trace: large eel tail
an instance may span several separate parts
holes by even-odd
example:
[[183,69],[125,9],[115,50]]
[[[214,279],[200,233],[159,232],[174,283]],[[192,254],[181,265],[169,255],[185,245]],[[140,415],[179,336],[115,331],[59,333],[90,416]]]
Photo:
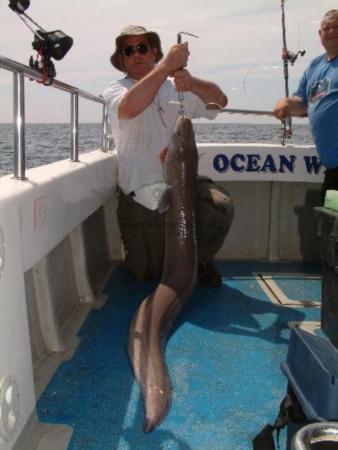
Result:
[[143,432],[151,432],[160,424],[167,414],[171,406],[172,388],[170,379],[164,357],[164,341],[168,332],[181,309],[182,302],[172,288],[160,283],[156,290],[143,301],[135,314],[129,329],[128,346],[129,358],[133,368],[135,376],[141,387],[144,404],[144,421]]

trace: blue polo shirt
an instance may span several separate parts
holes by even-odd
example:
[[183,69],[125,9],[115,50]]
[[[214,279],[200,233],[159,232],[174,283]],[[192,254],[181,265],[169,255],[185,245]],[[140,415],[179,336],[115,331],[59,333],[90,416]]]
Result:
[[338,167],[338,57],[331,61],[326,61],[326,54],[323,54],[313,60],[306,69],[301,79],[298,87],[294,95],[302,98],[306,105],[308,114],[311,132],[320,158],[323,165],[327,168],[331,168]]

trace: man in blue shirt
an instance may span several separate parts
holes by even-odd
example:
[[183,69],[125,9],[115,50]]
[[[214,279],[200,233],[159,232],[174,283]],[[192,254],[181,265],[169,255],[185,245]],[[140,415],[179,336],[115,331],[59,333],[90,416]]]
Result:
[[322,188],[322,199],[324,200],[326,190],[331,189],[338,190],[338,10],[330,10],[324,16],[321,22],[319,33],[322,45],[327,52],[312,60],[306,69],[293,96],[281,98],[276,104],[274,111],[275,117],[281,120],[288,116],[301,116],[308,115],[311,132],[321,161],[326,168],[324,182]]

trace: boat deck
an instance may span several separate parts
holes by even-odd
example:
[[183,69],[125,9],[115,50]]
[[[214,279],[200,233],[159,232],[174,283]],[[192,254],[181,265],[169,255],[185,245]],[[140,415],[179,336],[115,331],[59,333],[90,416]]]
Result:
[[[173,385],[173,404],[168,416],[157,430],[149,434],[142,433],[143,406],[138,385],[134,380],[127,356],[126,345],[129,323],[139,303],[156,286],[156,282],[138,282],[121,265],[116,268],[105,288],[108,300],[101,309],[91,311],[79,334],[81,342],[72,359],[62,363],[38,402],[38,415],[42,422],[65,424],[74,427],[68,450],[250,450],[252,439],[267,422],[273,423],[286,390],[286,379],[279,366],[286,359],[290,327],[299,322],[308,330],[313,329],[319,334],[321,285],[320,276],[320,265],[295,263],[219,262],[217,265],[223,276],[222,288],[212,289],[198,285],[189,302],[177,321],[166,346],[166,359]],[[285,449],[286,431],[281,433],[281,449]]]

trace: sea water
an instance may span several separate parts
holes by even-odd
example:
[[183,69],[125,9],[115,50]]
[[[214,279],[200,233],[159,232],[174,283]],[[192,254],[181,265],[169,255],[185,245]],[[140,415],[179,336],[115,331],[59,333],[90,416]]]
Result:
[[[26,167],[31,168],[50,163],[58,160],[69,159],[71,154],[71,124],[52,124],[25,124],[25,145]],[[281,140],[281,128],[279,123],[273,124],[215,123],[194,123],[196,142],[203,143],[266,143],[279,144]],[[0,124],[0,177],[13,172],[14,152],[14,132],[12,124]],[[101,123],[81,123],[79,127],[79,154],[101,148]],[[286,142],[295,145],[314,144],[307,125],[293,124],[293,137]]]

